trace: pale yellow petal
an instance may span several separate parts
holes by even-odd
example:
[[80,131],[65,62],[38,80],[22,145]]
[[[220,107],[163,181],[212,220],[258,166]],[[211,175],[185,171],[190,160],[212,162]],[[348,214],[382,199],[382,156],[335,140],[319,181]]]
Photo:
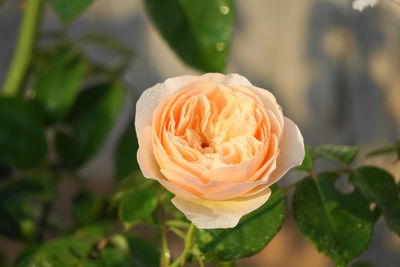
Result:
[[201,199],[189,199],[180,197],[176,197],[172,199],[173,204],[199,229],[231,228],[235,227],[243,216],[253,211],[258,208],[266,202],[270,196],[271,192],[269,188],[255,195],[247,197],[237,198],[221,201],[217,201]]

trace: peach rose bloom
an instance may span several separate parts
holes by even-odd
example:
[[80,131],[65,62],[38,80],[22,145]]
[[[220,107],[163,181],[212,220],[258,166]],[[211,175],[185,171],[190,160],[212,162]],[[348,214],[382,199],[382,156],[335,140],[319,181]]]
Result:
[[171,202],[198,228],[230,228],[236,226],[241,217],[263,205],[271,195],[270,185],[278,181],[289,169],[300,164],[304,157],[304,149],[303,138],[297,126],[289,119],[283,116],[281,108],[274,97],[269,91],[254,86],[245,78],[237,74],[226,75],[210,73],[200,76],[182,76],[168,79],[144,91],[137,103],[135,124],[139,145],[137,159],[144,176],[156,180],[175,195]]

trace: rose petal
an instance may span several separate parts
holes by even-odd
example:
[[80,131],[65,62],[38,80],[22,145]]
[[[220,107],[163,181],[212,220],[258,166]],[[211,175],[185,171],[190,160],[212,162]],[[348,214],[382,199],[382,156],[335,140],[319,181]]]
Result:
[[236,198],[230,200],[218,201],[214,201],[202,199],[189,199],[178,197],[173,198],[172,202],[179,210],[183,212],[188,219],[198,228],[202,229],[231,228],[237,225],[241,217],[260,207],[262,205],[267,201],[271,194],[271,191],[268,187],[267,189],[257,194],[248,197]]
[[279,146],[280,150],[276,163],[276,167],[275,171],[271,174],[268,180],[268,186],[274,183],[284,176],[290,169],[301,164],[303,160],[305,155],[304,144],[303,138],[299,129],[295,123],[289,119],[285,117],[284,120],[284,128],[282,138]]
[[[272,93],[265,89],[256,87],[254,86],[249,86],[251,87],[246,87],[258,96],[261,100],[264,105],[265,109],[272,112],[275,116],[279,123],[277,124],[282,125],[284,124],[284,118],[281,107],[277,102],[275,97]],[[280,130],[282,130],[282,126]]]
[[139,164],[146,178],[156,178],[163,179],[163,175],[160,173],[160,169],[152,153],[152,137],[151,129],[152,125],[153,113],[161,102],[164,99],[182,87],[191,83],[199,81],[209,81],[218,82],[243,86],[251,86],[251,83],[244,77],[237,74],[233,74],[225,75],[217,73],[210,73],[200,76],[186,75],[168,79],[163,83],[159,83],[143,92],[136,104],[135,127],[138,139],[139,146],[138,155],[138,161],[141,160]]

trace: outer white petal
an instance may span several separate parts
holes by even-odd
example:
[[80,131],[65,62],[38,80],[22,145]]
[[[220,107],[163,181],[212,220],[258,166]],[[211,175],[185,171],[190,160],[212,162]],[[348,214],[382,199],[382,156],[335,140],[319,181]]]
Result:
[[360,10],[358,11],[363,11],[366,7],[370,6],[371,7],[375,6],[381,0],[355,0],[353,3],[353,9]]
[[270,176],[268,180],[268,186],[274,183],[284,176],[290,169],[301,164],[304,158],[305,154],[303,137],[299,129],[295,123],[286,117],[284,117],[284,128],[282,138],[279,147],[280,149],[276,164],[276,169]]
[[240,218],[263,205],[267,201],[271,194],[271,190],[268,188],[259,193],[248,197],[236,198],[230,200],[216,201],[201,199],[186,199],[178,196],[172,199],[173,204],[181,211],[185,214],[188,219],[198,228],[203,229],[230,228],[234,227],[239,223]]

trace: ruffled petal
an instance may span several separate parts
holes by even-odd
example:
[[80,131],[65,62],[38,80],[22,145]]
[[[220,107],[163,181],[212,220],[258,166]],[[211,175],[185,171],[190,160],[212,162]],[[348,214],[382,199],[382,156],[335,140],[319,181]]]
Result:
[[290,169],[301,164],[304,158],[305,154],[303,137],[299,129],[295,123],[289,119],[285,117],[284,120],[285,121],[283,135],[279,147],[280,151],[276,163],[276,168],[274,172],[269,176],[268,182],[268,186],[274,183],[284,176]]

